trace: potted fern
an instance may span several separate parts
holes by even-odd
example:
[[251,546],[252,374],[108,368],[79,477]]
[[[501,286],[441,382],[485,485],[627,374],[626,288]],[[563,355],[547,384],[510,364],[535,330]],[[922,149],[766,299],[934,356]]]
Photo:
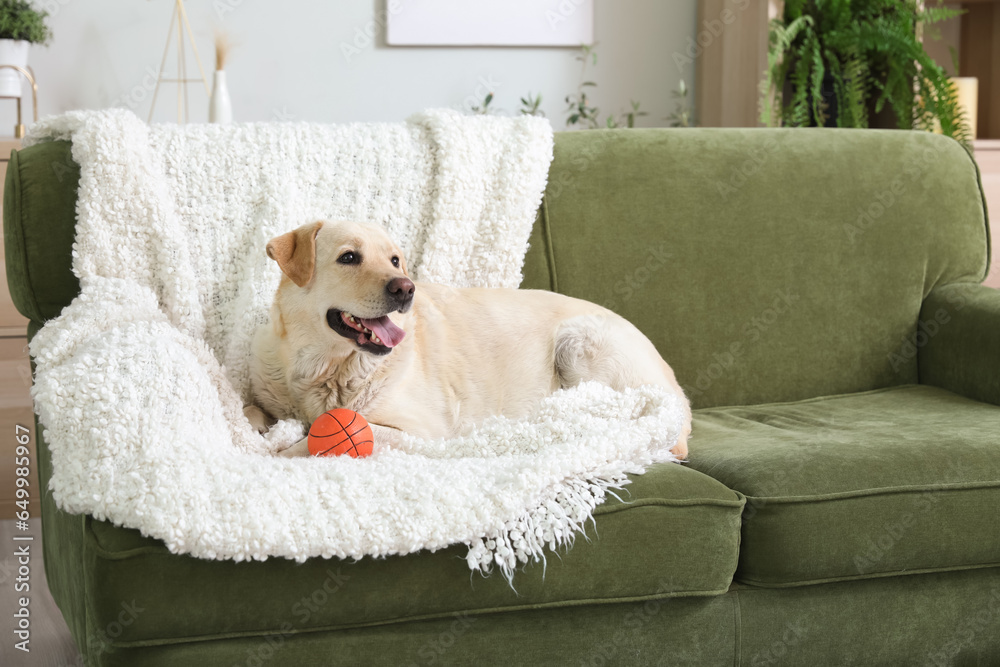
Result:
[[[34,43],[46,45],[52,33],[44,22],[49,14],[45,11],[37,11],[25,0],[0,0],[0,64],[17,66],[23,68],[27,67],[29,44]],[[1,68],[0,73],[0,97],[21,97],[21,77],[17,72],[8,68]]]
[[854,127],[892,127],[929,130],[937,129],[967,145],[971,140],[968,124],[959,105],[957,95],[944,69],[928,56],[918,36],[918,26],[927,25],[958,15],[960,11],[939,7],[925,7],[917,0],[786,0],[783,14],[771,22],[767,73],[762,85],[762,121],[768,125]]

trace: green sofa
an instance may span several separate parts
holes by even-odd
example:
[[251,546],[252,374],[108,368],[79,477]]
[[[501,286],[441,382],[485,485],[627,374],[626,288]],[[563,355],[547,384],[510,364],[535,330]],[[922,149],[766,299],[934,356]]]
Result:
[[[314,665],[998,665],[1000,654],[1000,292],[979,285],[989,263],[987,220],[976,165],[959,144],[940,136],[900,131],[683,129],[557,133],[548,189],[532,237],[523,286],[548,289],[605,304],[641,327],[673,367],[696,408],[689,463],[655,466],[596,512],[596,523],[572,549],[518,572],[513,591],[500,576],[470,576],[461,547],[386,559],[242,562],[210,561],[170,553],[160,541],[88,516],[68,515],[43,493],[32,511],[42,515],[46,572],[51,590],[89,666]],[[8,171],[3,211],[8,279],[18,309],[30,319],[29,337],[73,299],[79,288],[70,267],[78,170],[64,141],[16,151]],[[37,463],[43,485],[52,468],[41,432]]]

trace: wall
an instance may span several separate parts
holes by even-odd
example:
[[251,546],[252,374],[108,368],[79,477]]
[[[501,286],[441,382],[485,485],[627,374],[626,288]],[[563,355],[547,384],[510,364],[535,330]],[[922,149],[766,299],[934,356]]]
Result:
[[[236,121],[301,120],[324,122],[401,120],[419,109],[437,106],[466,107],[491,89],[496,93],[493,106],[506,113],[516,113],[522,94],[543,92],[543,108],[557,130],[565,127],[564,97],[580,83],[580,64],[574,60],[577,50],[564,48],[478,48],[386,47],[383,29],[375,19],[385,15],[387,0],[281,0],[187,0],[187,9],[205,67],[214,70],[213,27],[222,27],[239,42],[227,70]],[[34,0],[35,6],[48,9],[54,38],[48,48],[33,47],[30,61],[39,79],[42,116],[78,108],[128,107],[147,117],[173,5],[170,0]],[[695,28],[696,0],[596,0],[597,67],[587,76],[599,84],[591,99],[605,112],[625,110],[630,99],[638,99],[651,114],[638,122],[643,126],[662,126],[675,106],[670,94],[682,76],[693,87],[695,66],[689,61],[678,67],[674,54],[683,52]],[[154,120],[171,121],[177,118],[176,86],[163,83]],[[200,122],[207,119],[207,96],[203,88],[191,84],[191,119]],[[14,121],[13,102],[0,104],[0,135],[9,133]],[[168,60],[168,77],[176,74],[176,55],[173,49]],[[186,62],[189,76],[198,72],[190,52]],[[25,97],[25,118],[30,118],[30,101]]]

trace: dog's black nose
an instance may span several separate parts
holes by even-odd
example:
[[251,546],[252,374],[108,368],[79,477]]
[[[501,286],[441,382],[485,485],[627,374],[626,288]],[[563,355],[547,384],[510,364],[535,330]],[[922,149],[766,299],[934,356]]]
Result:
[[397,277],[389,281],[386,286],[387,295],[391,303],[396,304],[400,311],[405,312],[412,301],[415,290],[415,285],[410,279],[403,277]]

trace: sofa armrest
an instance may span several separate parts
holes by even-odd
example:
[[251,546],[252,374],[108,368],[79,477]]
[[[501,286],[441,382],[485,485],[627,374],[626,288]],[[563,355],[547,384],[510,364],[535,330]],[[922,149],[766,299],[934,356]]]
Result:
[[30,320],[41,323],[57,316],[79,293],[79,283],[72,271],[72,247],[74,242],[76,217],[75,211],[80,171],[71,155],[71,144],[67,141],[52,141],[13,151],[8,165],[3,196],[3,228],[7,278],[12,300],[19,311]]
[[921,384],[933,385],[975,400],[1000,405],[1000,290],[969,283],[958,283],[938,287],[932,290],[923,303],[917,332],[913,342],[918,351],[919,380]]

